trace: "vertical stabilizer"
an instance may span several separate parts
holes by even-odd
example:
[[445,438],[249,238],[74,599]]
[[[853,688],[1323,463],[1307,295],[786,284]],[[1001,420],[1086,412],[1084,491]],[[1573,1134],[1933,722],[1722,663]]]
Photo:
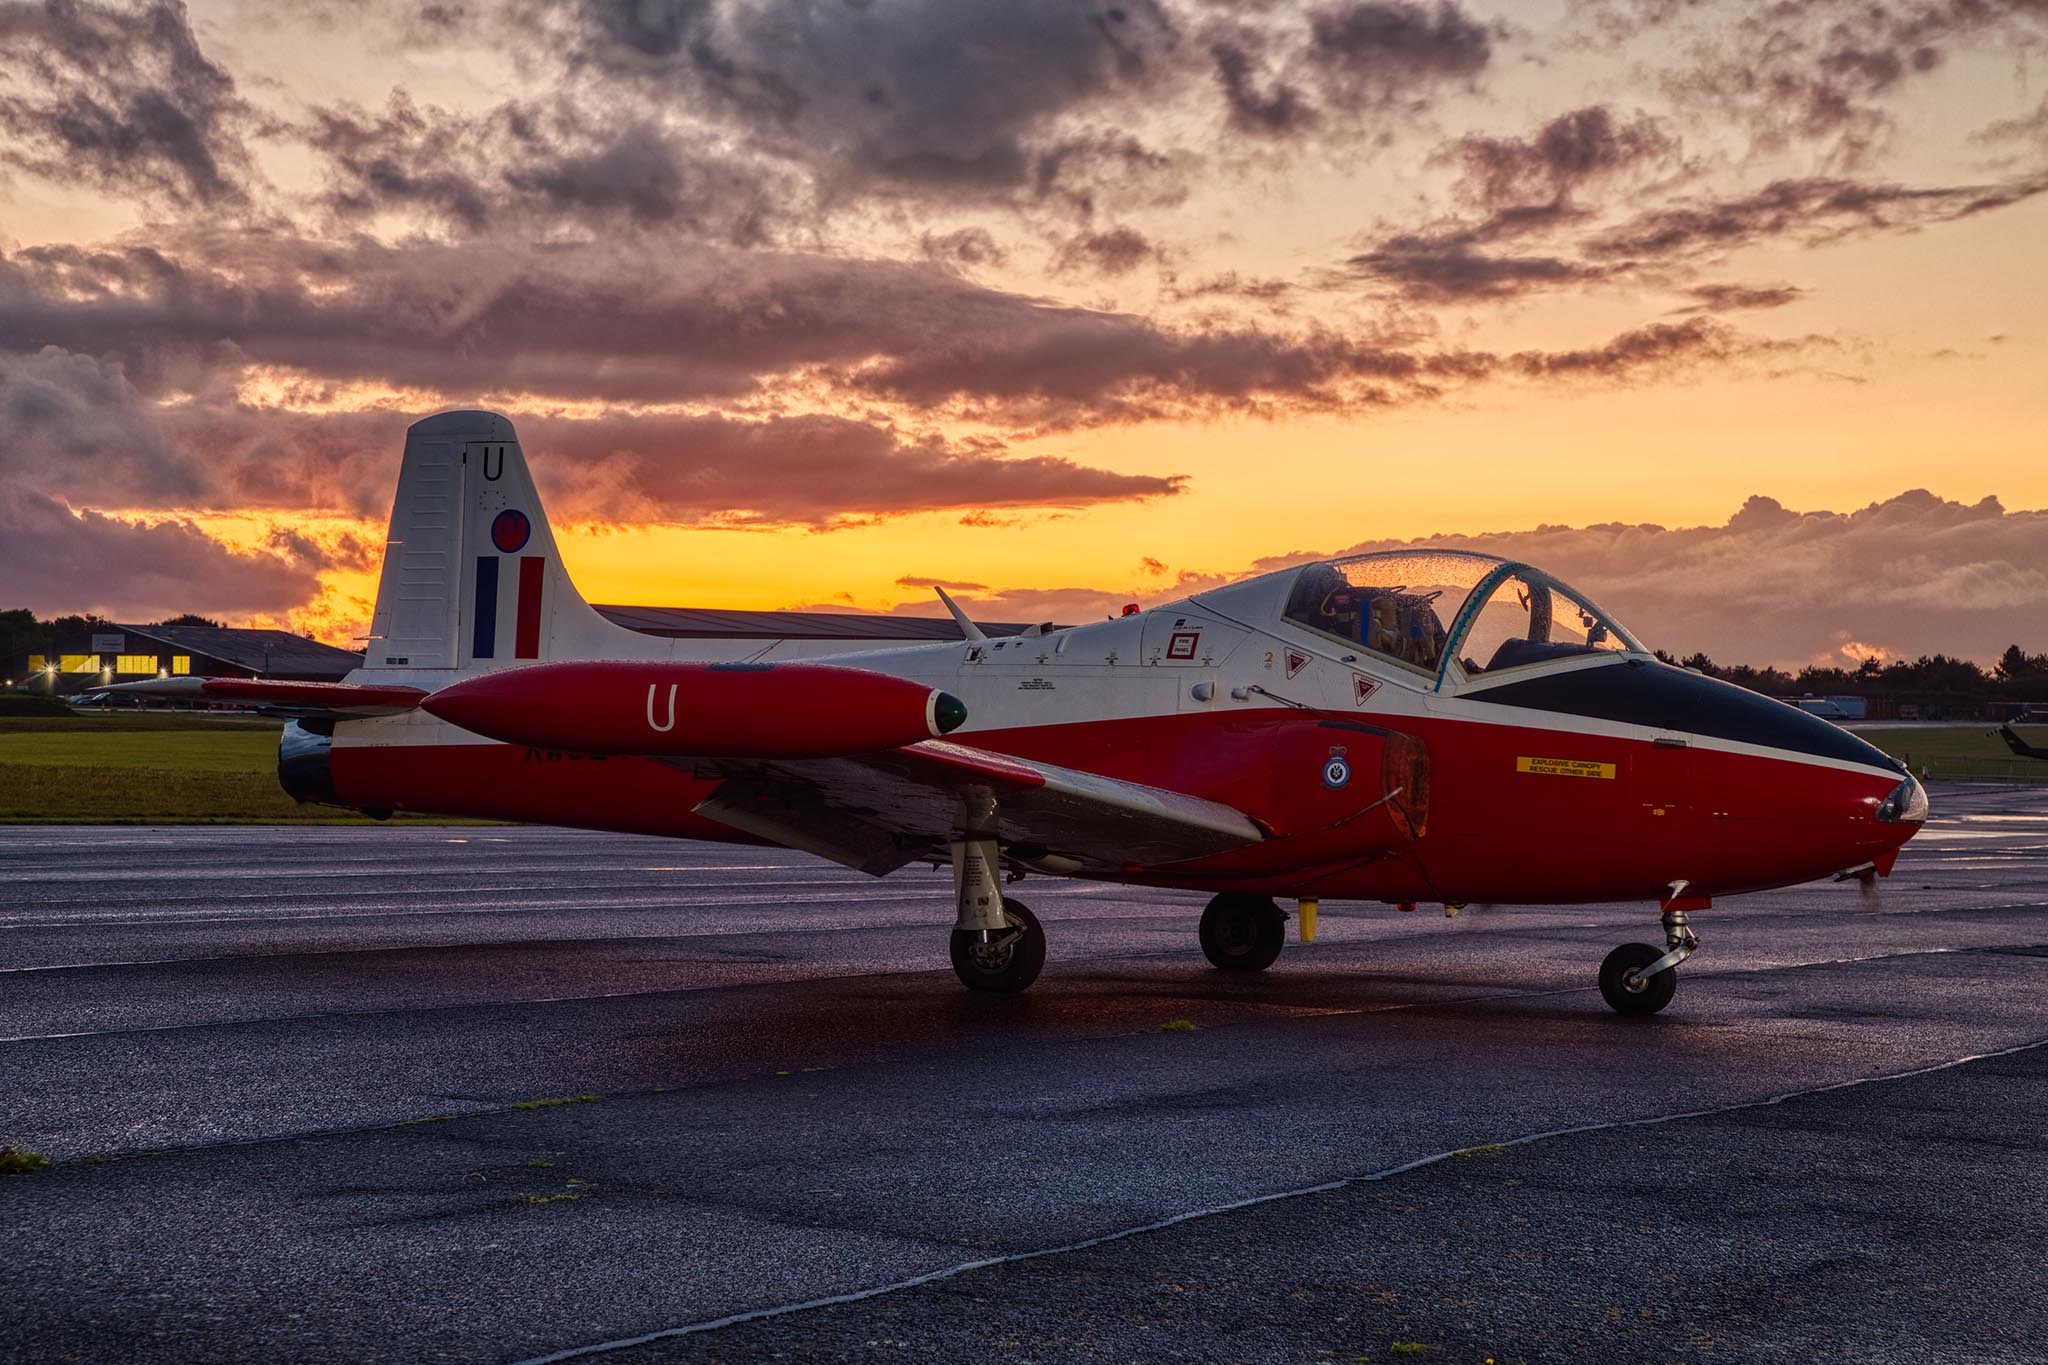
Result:
[[601,618],[582,598],[567,574],[512,423],[498,414],[460,410],[428,417],[409,428],[390,525],[389,542],[365,659],[368,669],[470,671],[563,657],[644,657],[662,648]]

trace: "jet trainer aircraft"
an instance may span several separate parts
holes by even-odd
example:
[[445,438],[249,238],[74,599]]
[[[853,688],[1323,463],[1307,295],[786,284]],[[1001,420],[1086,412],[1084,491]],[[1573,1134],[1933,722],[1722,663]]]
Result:
[[801,659],[790,645],[658,638],[616,626],[587,605],[567,574],[510,421],[492,413],[451,411],[409,429],[365,665],[341,684],[185,677],[127,684],[113,690],[242,702],[285,717],[279,779],[294,797],[382,814],[400,810],[788,846],[879,876],[915,862],[951,863],[956,896],[950,948],[956,975],[973,990],[1023,991],[1041,972],[1047,940],[1035,915],[1001,886],[1030,873],[1210,892],[1198,940],[1218,969],[1265,970],[1283,950],[1288,899],[1308,941],[1323,898],[1415,904],[1654,902],[1664,943],[1617,946],[1598,968],[1602,996],[1623,1014],[1663,1009],[1697,941],[1688,918],[1718,897],[1840,875],[1884,873],[1927,816],[1925,792],[1897,760],[1799,709],[1659,661],[1585,595],[1529,565],[1453,550],[1401,551],[1306,563],[1105,621],[991,641],[955,609],[966,639]]

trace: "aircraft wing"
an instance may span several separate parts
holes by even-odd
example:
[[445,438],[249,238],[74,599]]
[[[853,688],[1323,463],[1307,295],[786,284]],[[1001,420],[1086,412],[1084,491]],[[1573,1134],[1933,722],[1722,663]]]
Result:
[[1185,794],[995,753],[948,741],[926,741],[891,750],[846,757],[787,760],[665,761],[723,781],[695,812],[744,831],[878,876],[921,859],[945,860],[949,841],[960,836],[965,802],[993,798],[993,825],[1011,855],[1050,871],[1149,868],[1221,853],[1265,838],[1259,826],[1237,809]]
[[295,719],[351,719],[396,714],[414,709],[428,694],[420,689],[406,686],[336,682],[306,682],[228,677],[186,677],[148,679],[102,687],[101,692],[192,702],[210,702],[249,706],[266,715]]

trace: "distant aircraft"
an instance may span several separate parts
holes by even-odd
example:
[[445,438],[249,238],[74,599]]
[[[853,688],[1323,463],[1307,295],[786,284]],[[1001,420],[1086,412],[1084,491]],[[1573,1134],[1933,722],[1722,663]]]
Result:
[[341,684],[184,677],[124,684],[113,690],[242,702],[288,719],[279,754],[281,784],[296,798],[384,814],[400,810],[781,845],[880,876],[922,860],[953,867],[951,960],[973,990],[1022,991],[1040,974],[1047,942],[1038,918],[1001,888],[1029,873],[1210,892],[1197,935],[1209,962],[1226,971],[1263,971],[1281,954],[1289,899],[1307,941],[1324,898],[1399,904],[1655,902],[1664,944],[1624,943],[1600,964],[1598,986],[1616,1011],[1643,1015],[1664,1008],[1697,941],[1687,918],[1719,897],[1838,875],[1885,873],[1928,814],[1924,791],[1900,763],[1840,728],[1779,702],[1659,661],[1585,596],[1531,566],[1464,551],[1401,551],[1306,563],[1100,622],[990,641],[955,607],[965,638],[801,661],[789,645],[655,637],[618,627],[588,607],[569,578],[510,421],[488,412],[447,412],[409,429],[365,665]]
[[2001,725],[1997,733],[2004,741],[2012,752],[2019,757],[2048,760],[2048,750],[2034,746],[2022,739],[2010,723]]

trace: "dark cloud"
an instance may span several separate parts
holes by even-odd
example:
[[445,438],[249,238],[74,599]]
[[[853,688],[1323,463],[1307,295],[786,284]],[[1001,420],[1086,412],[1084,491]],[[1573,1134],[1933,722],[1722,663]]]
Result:
[[49,348],[25,355],[0,354],[0,484],[32,480],[44,490],[106,505],[202,506],[214,492],[212,479],[179,454],[159,428],[147,401],[133,390],[120,364]]
[[1317,123],[1316,112],[1301,90],[1284,80],[1261,73],[1257,42],[1248,35],[1213,40],[1208,51],[1214,63],[1216,78],[1228,106],[1231,125],[1239,131],[1258,136],[1287,136],[1302,132]]
[[1179,36],[1162,8],[1143,0],[1115,4],[1057,0],[1018,5],[998,0],[910,0],[889,6],[829,4],[727,7],[645,0],[588,0],[570,10],[572,56],[602,78],[625,79],[685,100],[691,107],[748,129],[758,144],[812,167],[821,178],[847,188],[874,182],[958,193],[1013,192],[1031,185],[1043,150],[1074,131],[1070,115],[1106,110],[1163,78]]
[[1591,236],[1584,245],[1594,257],[1677,258],[1727,251],[1768,239],[1788,239],[1805,246],[1883,231],[1905,230],[1965,218],[2011,205],[2048,191],[2048,175],[2039,172],[2002,182],[1957,186],[1918,186],[1830,177],[1780,179],[1755,192],[1717,199],[1699,199],[1650,210]]
[[1169,274],[1165,282],[1167,296],[1177,301],[1204,299],[1239,299],[1266,305],[1277,303],[1300,291],[1303,286],[1285,279],[1247,277],[1235,271],[1227,271],[1220,274],[1184,282]]
[[[1129,313],[1088,310],[994,289],[916,263],[707,248],[653,260],[627,245],[548,246],[483,254],[436,242],[320,244],[272,233],[236,232],[123,249],[35,248],[0,260],[0,350],[45,346],[99,354],[139,393],[152,399],[233,388],[250,364],[284,369],[312,386],[375,383],[518,407],[537,398],[632,404],[714,403],[736,415],[837,401],[857,405],[873,399],[1018,427],[1073,426],[1233,411],[1260,413],[1416,402],[1495,373],[1532,374],[1533,358],[1422,348],[1411,338],[1378,338],[1313,325],[1274,332],[1239,322],[1178,329]],[[1578,351],[1555,359],[1558,374],[1586,372]]]
[[291,368],[324,383],[371,381],[469,398],[529,394],[624,402],[772,402],[785,385],[817,384],[927,407],[958,401],[986,405],[996,418],[1071,424],[1271,402],[1335,403],[1345,396],[1400,399],[1429,374],[1463,371],[1458,358],[1429,358],[1331,333],[1271,334],[1245,327],[1180,332],[1131,314],[1092,311],[989,288],[911,263],[705,249],[652,262],[635,251],[594,245],[477,254],[430,241],[390,246],[359,238],[339,247],[256,232],[153,248],[37,248],[0,260],[0,349],[51,344],[73,351],[102,350],[140,391],[153,395],[190,388],[253,363]]
[[1746,129],[1757,151],[1773,152],[1799,146],[1818,147],[1839,166],[1852,167],[1882,147],[1896,126],[1889,98],[1916,78],[1941,68],[1953,51],[1972,46],[2024,60],[2026,49],[2048,35],[2048,12],[2035,0],[1814,0],[1722,10],[1653,0],[1585,5],[1596,33],[1622,43],[1650,30],[1664,51],[1678,46],[1687,59],[1663,62],[1665,88],[1687,108]]
[[1677,139],[1657,121],[1641,113],[1624,119],[1598,104],[1558,115],[1524,137],[1469,134],[1439,147],[1430,160],[1460,168],[1455,197],[1482,215],[1391,235],[1345,261],[1349,271],[1384,282],[1410,301],[1425,303],[1476,302],[1604,281],[1622,272],[1626,266],[1583,259],[1564,237],[1596,216],[1596,210],[1577,202],[1579,192],[1632,173],[1671,166],[1679,154]]
[[896,579],[897,586],[908,588],[921,588],[925,589],[944,588],[950,592],[973,591],[986,591],[988,586],[982,583],[909,575]]
[[920,247],[927,258],[949,268],[960,270],[1002,265],[1009,255],[986,228],[973,227],[941,234],[927,233],[921,238]]
[[1351,3],[1321,9],[1311,14],[1309,59],[1323,77],[1326,99],[1350,107],[1374,106],[1403,97],[1432,83],[1471,79],[1488,65],[1493,51],[1491,30],[1448,0],[1429,5],[1401,0],[1355,0]]
[[1696,302],[1676,311],[1681,313],[1700,312],[1721,312],[1768,309],[1785,306],[1797,300],[1805,291],[1791,285],[1755,286],[1727,283],[1699,285],[1685,292]]
[[0,163],[61,184],[161,196],[176,203],[219,207],[244,203],[253,171],[240,137],[253,118],[228,73],[201,52],[179,0],[149,0],[133,5],[99,4],[89,0],[11,0],[0,4]]
[[916,512],[953,509],[1072,507],[1173,496],[1183,490],[1185,477],[1122,474],[1054,457],[1006,457],[999,446],[957,444],[844,418],[807,414],[762,420],[618,414],[580,420],[541,416],[518,418],[523,444],[536,454],[536,474],[553,505],[578,518],[730,525],[798,523],[824,527]]
[[1562,254],[1497,254],[1483,249],[1489,237],[1483,229],[1457,228],[1396,235],[1347,260],[1349,270],[1385,283],[1410,300],[1427,303],[1475,302],[1511,297],[1530,292],[1601,281],[1615,273],[1613,268],[1576,260]]
[[1699,317],[1680,323],[1654,323],[1620,334],[1601,346],[1548,352],[1519,352],[1506,358],[1506,366],[1513,372],[1532,379],[1612,379],[1695,369],[1776,354],[1791,354],[1823,343],[1818,337],[1786,342],[1752,337],[1714,319]]
[[1582,188],[1646,164],[1663,166],[1677,156],[1678,141],[1659,121],[1641,113],[1623,120],[1605,106],[1594,104],[1552,118],[1527,137],[1464,136],[1439,149],[1433,159],[1458,165],[1462,172],[1459,194],[1468,202],[1488,211],[1563,203]]
[[751,244],[806,209],[804,188],[773,166],[705,153],[649,115],[591,112],[563,99],[513,101],[476,116],[419,106],[401,91],[379,112],[335,105],[314,110],[303,137],[322,158],[327,176],[319,201],[346,221],[389,212],[414,213],[472,233],[533,229],[564,221],[611,227],[660,228]]
[[215,388],[167,405],[132,385],[119,362],[47,348],[30,355],[0,355],[0,483],[56,497],[74,506],[231,510],[245,507],[322,509],[372,516],[388,509],[388,479],[380,472],[392,455],[393,430],[405,424],[393,414],[350,412],[322,413],[250,408]]
[[1159,248],[1143,234],[1125,225],[1102,231],[1079,234],[1062,245],[1056,259],[1055,268],[1061,271],[1114,276],[1126,274],[1149,261],[1158,259]]
[[[884,422],[810,414],[755,419],[614,412],[580,419],[514,412],[542,480],[565,516],[610,521],[829,525],[842,519],[956,508],[1069,507],[1170,496],[1184,486],[1180,476],[1128,475],[1051,457],[1009,457],[1000,442],[955,442],[903,432]],[[117,364],[49,349],[28,357],[0,357],[0,484],[81,505],[323,509],[373,517],[385,510],[405,426],[419,414],[374,409],[326,412],[254,407],[214,392],[163,406],[131,387]],[[344,543],[277,541],[272,546],[309,568],[347,567],[359,554]]]
[[608,66],[662,63],[676,60],[705,41],[713,6],[710,0],[583,0],[576,8],[588,25],[584,55]]
[[435,108],[421,109],[401,90],[380,114],[345,106],[315,109],[305,134],[307,143],[327,161],[328,182],[320,196],[330,208],[349,218],[385,211],[414,209],[474,229],[484,225],[494,198],[484,157],[490,139],[483,122],[455,117]]
[[2048,97],[2044,97],[2032,110],[2008,119],[1997,120],[1987,125],[1972,137],[1975,141],[1987,143],[2013,143],[2030,144],[2037,149],[2048,150]]
[[171,520],[148,524],[69,507],[59,500],[0,480],[0,576],[9,604],[46,614],[93,612],[114,619],[151,620],[190,610],[224,619],[256,615],[281,616],[311,600],[318,592],[317,566],[288,545],[246,553],[231,550],[186,520]]
[[[1777,240],[1808,247],[1874,233],[1907,231],[2005,208],[2048,191],[2048,173],[2036,171],[1978,185],[1916,186],[1841,177],[1782,178],[1754,191],[1719,197],[1683,198],[1598,227],[1595,209],[1572,202],[1570,191],[1593,177],[1585,171],[1552,171],[1553,160],[1537,151],[1540,138],[1524,141],[1487,140],[1476,174],[1468,163],[1467,194],[1476,199],[1505,199],[1484,217],[1390,235],[1344,261],[1347,272],[1386,284],[1408,299],[1423,303],[1479,302],[1607,281],[1647,279],[1662,283],[1740,248]],[[1778,306],[1798,292],[1744,290],[1738,286],[1706,285],[1689,292],[1704,311]],[[1522,191],[1556,196],[1535,204],[1512,202]],[[1655,137],[1638,144],[1647,158],[1664,156]],[[1565,166],[1587,165],[1561,152]]]

